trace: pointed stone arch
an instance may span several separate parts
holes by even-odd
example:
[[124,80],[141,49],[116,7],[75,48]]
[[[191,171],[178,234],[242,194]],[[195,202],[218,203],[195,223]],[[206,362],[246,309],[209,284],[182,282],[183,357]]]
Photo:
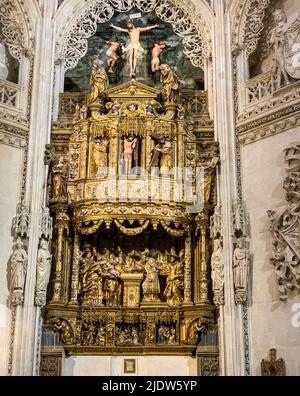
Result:
[[182,38],[185,54],[191,61],[193,65],[204,68],[205,60],[211,56],[211,42],[212,20],[213,14],[207,2],[203,0],[197,1],[197,7],[192,1],[183,0],[93,0],[87,3],[79,0],[65,0],[59,8],[55,18],[57,29],[56,49],[55,58],[57,63],[63,63],[65,71],[75,67],[80,59],[87,53],[87,39],[96,33],[97,23],[104,23],[110,20],[115,12],[126,12],[131,10],[134,6],[143,12],[154,11],[159,18],[163,21],[171,24],[175,33]]
[[40,12],[35,1],[31,0],[22,1],[16,0],[2,0],[0,7],[0,21],[1,25],[0,30],[0,37],[4,44],[6,44],[11,55],[16,59],[21,60],[23,55],[28,57],[32,55],[34,51],[34,39],[35,23],[40,16]]
[[242,2],[238,0],[233,0],[229,6],[233,13],[233,44],[234,48],[245,51],[247,58],[254,52],[257,47],[261,34],[264,28],[264,24],[263,21],[269,6],[277,2],[277,0],[245,0]]

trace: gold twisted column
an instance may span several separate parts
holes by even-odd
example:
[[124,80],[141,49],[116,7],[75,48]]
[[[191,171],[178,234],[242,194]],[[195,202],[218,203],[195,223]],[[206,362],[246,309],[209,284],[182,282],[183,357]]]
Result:
[[71,285],[70,300],[69,305],[77,305],[79,304],[77,298],[78,293],[79,271],[80,248],[80,237],[79,233],[75,228],[73,255],[72,267],[71,280]]
[[188,231],[188,233],[185,240],[185,250],[184,271],[184,296],[183,305],[192,305],[191,290],[191,247],[192,249],[191,242],[191,231]]

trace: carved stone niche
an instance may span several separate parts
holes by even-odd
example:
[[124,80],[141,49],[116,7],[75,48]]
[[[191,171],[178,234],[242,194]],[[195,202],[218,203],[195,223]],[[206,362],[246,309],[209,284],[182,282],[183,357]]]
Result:
[[198,376],[219,376],[219,351],[217,347],[205,346],[198,346],[196,351],[197,361]]
[[63,347],[57,347],[46,347],[42,348],[41,354],[40,371],[40,376],[61,376],[62,372],[63,360],[65,356]]

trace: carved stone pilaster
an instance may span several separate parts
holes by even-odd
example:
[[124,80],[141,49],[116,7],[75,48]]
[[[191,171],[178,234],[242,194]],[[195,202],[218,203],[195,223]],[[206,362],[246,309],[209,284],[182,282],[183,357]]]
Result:
[[219,376],[219,355],[218,348],[210,347],[198,347],[196,352],[198,363],[198,376]]
[[78,292],[79,274],[79,270],[80,248],[80,237],[79,233],[75,228],[74,243],[74,249],[72,265],[71,282],[71,291],[70,300],[69,304],[74,305],[79,305],[77,298]]
[[286,196],[287,204],[285,209],[278,212],[274,210],[268,210],[268,214],[271,224],[270,230],[273,238],[272,247],[272,255],[271,262],[275,268],[277,279],[278,289],[281,301],[287,301],[290,290],[296,289],[300,290],[300,233],[299,235],[300,222],[300,143],[298,142],[291,145],[284,150],[284,157],[286,169],[288,174],[283,183],[283,187],[286,192]]

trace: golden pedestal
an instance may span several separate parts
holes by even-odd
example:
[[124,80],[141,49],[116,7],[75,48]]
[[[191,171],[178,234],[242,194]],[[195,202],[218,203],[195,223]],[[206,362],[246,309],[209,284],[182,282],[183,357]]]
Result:
[[140,303],[140,293],[141,283],[144,278],[144,275],[140,273],[122,273],[120,277],[124,283],[123,306],[123,307],[132,308],[138,308]]

